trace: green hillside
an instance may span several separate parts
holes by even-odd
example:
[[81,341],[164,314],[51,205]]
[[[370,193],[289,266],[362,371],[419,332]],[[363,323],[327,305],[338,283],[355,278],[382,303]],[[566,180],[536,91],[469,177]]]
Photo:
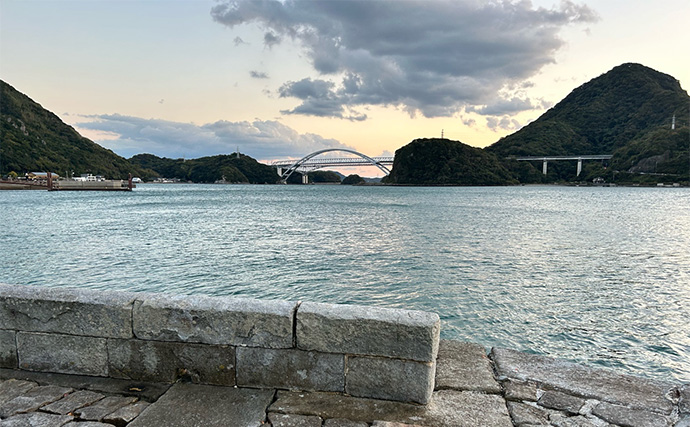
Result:
[[[564,99],[531,124],[489,146],[485,149],[502,159],[510,156],[539,155],[559,156],[585,154],[612,154],[611,167],[605,168],[605,164],[587,162],[580,178],[586,180],[599,175],[613,176],[614,172],[629,179],[642,172],[654,173],[649,166],[653,161],[657,172],[679,177],[688,176],[688,125],[690,98],[675,78],[638,64],[623,64],[575,89]],[[575,162],[549,163],[549,175],[547,180],[575,180]],[[503,162],[524,182],[534,182],[542,179],[533,167],[509,162]],[[672,116],[676,116],[676,130],[671,130]]]
[[161,158],[151,154],[140,154],[129,159],[132,164],[155,171],[158,176],[168,178],[177,178],[182,180],[203,183],[211,183],[224,179],[228,183],[275,184],[279,178],[276,171],[273,167],[260,163],[247,155],[221,155],[205,157],[194,159],[177,159]]
[[417,139],[395,151],[394,164],[390,175],[382,182],[394,184],[413,185],[508,185],[517,183],[509,171],[505,169],[494,155],[481,149],[472,147],[463,143],[446,139]]
[[82,136],[70,126],[61,121],[58,117],[15,89],[4,81],[0,81],[0,176],[14,171],[20,174],[35,171],[51,171],[64,176],[68,171],[75,174],[90,173],[114,179],[126,179],[129,173],[143,177],[147,175],[146,171],[132,165],[125,159]]

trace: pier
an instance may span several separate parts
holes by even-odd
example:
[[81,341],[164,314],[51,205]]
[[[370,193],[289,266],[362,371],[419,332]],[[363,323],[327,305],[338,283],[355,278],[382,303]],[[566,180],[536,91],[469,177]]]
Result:
[[312,426],[339,427],[486,426],[688,426],[690,422],[690,385],[636,377],[547,357],[499,348],[488,349],[478,344],[439,339],[438,316],[425,312],[345,305],[188,296],[0,285],[0,422],[1,426],[40,425],[79,427],[81,422],[91,426]]

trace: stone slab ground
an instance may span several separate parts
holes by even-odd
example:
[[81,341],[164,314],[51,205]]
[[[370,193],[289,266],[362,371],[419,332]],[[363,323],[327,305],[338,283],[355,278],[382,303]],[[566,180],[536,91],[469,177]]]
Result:
[[436,362],[436,383],[430,403],[426,405],[356,397],[339,393],[280,390],[271,387],[259,388],[205,385],[179,382],[174,384],[150,383],[130,380],[0,369],[0,427],[101,427],[214,426],[333,427],[492,426],[641,426],[690,427],[690,384],[676,384],[617,374],[611,371],[591,368],[542,356],[495,348],[488,356],[484,348],[475,344],[441,340]]

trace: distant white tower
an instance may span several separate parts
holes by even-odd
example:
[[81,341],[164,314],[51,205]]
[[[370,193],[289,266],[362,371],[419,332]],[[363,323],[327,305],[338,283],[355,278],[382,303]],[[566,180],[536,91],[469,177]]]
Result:
[[237,146],[237,150],[236,153],[238,160],[240,157],[239,146],[238,148]]
[[672,130],[675,130],[675,124],[676,120],[675,113],[672,118],[672,122],[671,127]]

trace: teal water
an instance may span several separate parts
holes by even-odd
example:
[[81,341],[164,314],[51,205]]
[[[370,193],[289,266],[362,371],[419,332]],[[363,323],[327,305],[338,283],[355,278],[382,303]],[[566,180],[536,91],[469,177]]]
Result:
[[173,185],[141,185],[132,193],[13,191],[0,192],[0,282],[188,294],[222,295],[383,306],[434,311],[442,317],[442,336],[539,353],[653,378],[690,382],[690,190],[679,188],[474,187],[426,188],[400,187]]

